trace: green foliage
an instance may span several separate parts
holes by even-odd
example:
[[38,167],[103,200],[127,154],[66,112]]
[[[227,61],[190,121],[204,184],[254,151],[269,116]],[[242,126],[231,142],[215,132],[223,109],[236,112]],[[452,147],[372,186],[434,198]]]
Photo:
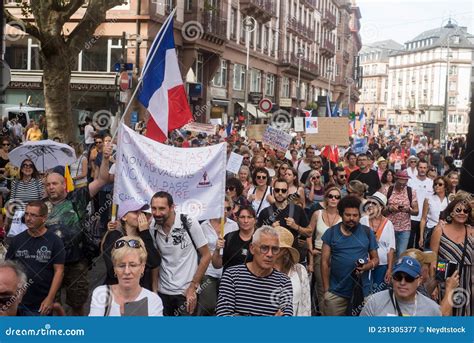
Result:
[[22,0],[15,0],[15,1],[17,5],[21,10],[22,15],[26,18],[33,14],[32,13],[31,7],[28,1]]

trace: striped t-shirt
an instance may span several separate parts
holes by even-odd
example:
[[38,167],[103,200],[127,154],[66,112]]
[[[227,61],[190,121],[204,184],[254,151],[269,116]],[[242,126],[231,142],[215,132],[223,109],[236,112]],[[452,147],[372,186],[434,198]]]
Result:
[[293,293],[291,280],[288,276],[274,269],[269,276],[263,277],[258,277],[251,273],[246,264],[230,267],[225,271],[221,280],[217,305],[217,316],[274,316],[280,309],[285,316],[293,316]]
[[32,178],[27,182],[20,180],[13,180],[11,187],[11,199],[18,205],[19,209],[24,210],[26,206],[26,204],[32,201],[41,200],[44,196],[44,186],[42,180],[38,178]]

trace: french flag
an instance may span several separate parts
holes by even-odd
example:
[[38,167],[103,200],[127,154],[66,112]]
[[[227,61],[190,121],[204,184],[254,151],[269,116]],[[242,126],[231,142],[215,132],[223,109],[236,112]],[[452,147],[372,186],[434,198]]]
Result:
[[364,110],[364,107],[362,107],[359,118],[360,125],[360,129],[364,135],[365,135],[367,131],[366,124],[366,118]]
[[231,120],[226,127],[225,130],[222,131],[221,136],[223,138],[227,138],[231,136],[232,135],[233,127],[233,123]]
[[150,114],[150,119],[148,120],[146,136],[160,142],[164,142],[167,138],[169,132],[182,127],[193,120],[193,117],[189,106],[185,89],[182,79],[176,53],[173,32],[173,15],[170,15],[163,25],[152,44],[142,71],[142,84],[138,95],[138,99],[143,106],[145,106]]

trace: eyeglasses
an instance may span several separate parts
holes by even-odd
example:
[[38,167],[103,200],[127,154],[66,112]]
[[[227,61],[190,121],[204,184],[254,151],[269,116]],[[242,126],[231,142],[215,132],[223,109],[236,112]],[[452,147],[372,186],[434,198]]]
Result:
[[274,192],[276,193],[280,193],[284,194],[286,193],[288,189],[274,188]]
[[342,197],[339,195],[337,195],[329,194],[328,197],[328,199],[334,199],[338,200]]
[[27,163],[29,164],[24,164],[23,163],[22,168],[33,168],[33,164],[31,164]]
[[141,245],[139,241],[134,239],[128,240],[129,241],[121,239],[120,239],[116,241],[114,245],[114,249],[119,249],[127,245],[131,248],[133,248],[137,249],[141,248]]
[[411,163],[415,163],[417,162],[413,160],[411,161],[409,162]]
[[456,213],[461,214],[459,213],[469,214],[469,210],[464,208],[465,209],[457,208],[455,210]]
[[313,180],[320,179],[320,176],[313,176],[312,178]]
[[259,249],[262,254],[266,254],[271,250],[273,255],[275,255],[279,253],[281,249],[279,246],[271,246],[265,245],[261,245],[260,244]]
[[131,263],[129,264],[120,264],[116,266],[116,268],[122,271],[125,271],[128,265],[129,270],[135,271],[139,268],[140,268],[142,264]]
[[405,273],[397,273],[393,275],[393,280],[400,282],[404,279],[407,283],[411,283],[415,281],[417,278],[411,276]]
[[264,180],[267,179],[267,176],[258,175],[257,174],[256,179],[260,180]]
[[226,191],[234,191],[237,189],[235,187],[231,186],[227,187],[226,186]]
[[444,186],[444,183],[435,183],[435,186],[439,186],[440,187]]

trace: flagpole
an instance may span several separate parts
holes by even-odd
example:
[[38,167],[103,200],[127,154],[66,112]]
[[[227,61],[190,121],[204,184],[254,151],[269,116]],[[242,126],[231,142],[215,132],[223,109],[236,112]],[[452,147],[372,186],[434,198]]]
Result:
[[[143,81],[144,76],[150,64],[146,62],[145,68],[143,69],[138,81],[137,85],[122,114],[120,120],[118,124],[120,125],[123,121],[127,112],[130,109],[132,102],[136,95]],[[173,17],[177,9],[175,7],[165,21],[158,34],[163,31],[164,33],[170,24]],[[155,55],[164,37],[163,34],[159,39],[155,48],[152,53],[151,57],[146,59],[146,61],[151,61]],[[112,142],[117,134],[118,130],[117,129],[112,138]]]

